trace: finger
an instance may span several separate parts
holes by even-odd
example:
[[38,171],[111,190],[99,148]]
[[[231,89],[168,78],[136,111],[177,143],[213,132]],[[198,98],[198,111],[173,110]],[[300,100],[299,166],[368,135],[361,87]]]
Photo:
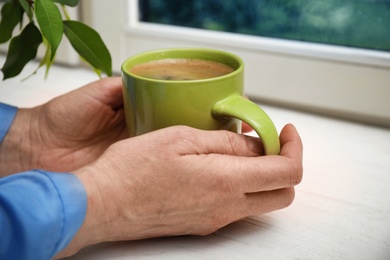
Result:
[[231,203],[225,205],[224,209],[227,210],[220,214],[220,221],[222,224],[221,226],[249,217],[263,214],[288,207],[293,201],[295,196],[295,192],[294,188],[286,188],[277,190],[254,193],[245,194],[242,196],[229,199]]
[[246,194],[245,201],[241,204],[245,206],[245,210],[249,216],[264,214],[266,213],[285,208],[291,205],[294,200],[295,196],[295,188],[286,188],[284,189],[279,189],[277,190]]
[[[242,124],[242,132],[245,133],[251,132],[253,129],[250,125],[243,121]],[[245,95],[243,96],[249,100],[248,96]]]
[[302,145],[301,140],[295,128],[291,125],[287,125],[282,131],[280,137],[282,146],[281,155],[273,156],[249,157],[242,157],[232,156],[228,157],[214,154],[209,155],[210,164],[212,163],[213,167],[211,170],[215,169],[214,174],[221,174],[221,185],[225,185],[231,189],[243,193],[256,192],[279,189],[294,186],[301,182],[303,170],[302,167]]
[[[171,133],[166,133],[164,138],[166,141],[173,142],[177,144],[179,154],[184,155],[216,154],[251,157],[252,156],[258,156],[264,154],[262,142],[259,138],[238,134],[228,131],[211,131],[199,130],[192,128],[181,126],[180,127],[176,126],[168,129]],[[171,140],[166,140],[167,136],[172,136]]]
[[253,129],[250,125],[245,122],[242,122],[242,132],[245,133],[251,132]]
[[280,156],[284,156],[300,161],[302,161],[303,151],[303,146],[302,141],[295,127],[291,124],[287,124],[282,130],[280,136],[281,147],[281,151]]

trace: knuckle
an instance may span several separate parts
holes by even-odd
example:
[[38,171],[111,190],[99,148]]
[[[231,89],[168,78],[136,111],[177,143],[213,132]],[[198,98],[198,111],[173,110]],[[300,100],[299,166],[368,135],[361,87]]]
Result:
[[187,137],[191,135],[193,129],[187,126],[179,125],[177,126],[173,126],[168,128],[168,130],[172,132],[173,136],[178,137]]
[[183,126],[179,125],[181,126],[174,126],[167,128],[167,132],[168,130],[170,132],[164,136],[164,142],[173,143],[185,143],[192,144],[195,135],[194,132],[195,130],[187,126]]
[[225,140],[226,150],[227,148],[227,153],[231,154],[235,154],[234,153],[237,147],[239,147],[238,140],[236,134],[233,133],[229,131],[223,131],[223,136]]

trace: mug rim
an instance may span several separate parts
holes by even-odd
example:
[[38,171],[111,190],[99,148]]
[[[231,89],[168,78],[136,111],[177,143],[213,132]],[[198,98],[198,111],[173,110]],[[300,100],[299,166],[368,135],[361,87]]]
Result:
[[[232,53],[225,51],[209,48],[201,48],[192,47],[188,48],[170,48],[156,49],[143,52],[139,53],[128,58],[124,60],[121,66],[121,72],[131,77],[151,82],[162,83],[168,83],[173,84],[177,83],[181,84],[185,83],[187,84],[203,82],[219,80],[232,77],[242,72],[244,67],[244,63],[242,59],[238,56]],[[233,69],[235,70],[225,75],[205,79],[185,80],[178,80],[156,79],[140,76],[136,74],[130,72],[130,68],[136,65],[156,60],[159,60],[169,58],[181,58],[179,57],[173,57],[169,54],[176,52],[182,53],[189,52],[194,52],[213,55],[214,57],[218,56],[228,57],[238,63],[238,67]],[[142,61],[135,64],[130,67],[128,64],[135,60],[140,59],[148,56],[155,57],[149,59],[146,61]],[[232,67],[232,66],[223,61],[217,61],[219,62]],[[193,57],[196,59],[203,59],[201,58]],[[191,58],[189,57],[183,57],[186,58]],[[217,60],[209,59],[215,61]]]

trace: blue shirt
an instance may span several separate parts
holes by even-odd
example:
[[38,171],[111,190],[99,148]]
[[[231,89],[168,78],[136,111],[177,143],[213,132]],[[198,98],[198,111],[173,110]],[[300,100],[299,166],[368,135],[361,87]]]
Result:
[[[87,205],[87,198],[85,188],[75,175],[68,173],[58,173],[41,170],[32,170],[1,178],[0,179],[0,259],[22,259],[50,259],[67,246],[82,225],[85,217]],[[0,145],[10,126],[16,113],[17,108],[0,103]]]

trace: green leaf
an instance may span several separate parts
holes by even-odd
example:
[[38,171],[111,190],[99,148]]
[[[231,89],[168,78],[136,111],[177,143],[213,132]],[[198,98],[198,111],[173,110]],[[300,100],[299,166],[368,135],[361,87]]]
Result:
[[38,47],[42,42],[42,37],[39,29],[35,26],[33,22],[30,22],[23,30],[19,35],[11,39],[5,63],[1,70],[4,76],[3,80],[13,77],[19,74],[27,63],[36,57]]
[[112,63],[110,54],[107,48],[99,35],[96,31],[84,24],[77,21],[63,21],[65,34],[73,47],[83,59],[84,59],[93,67],[104,72],[108,76],[112,75]]
[[22,80],[26,80],[37,73],[38,70],[45,65],[46,66],[45,75],[45,80],[48,76],[48,73],[50,68],[54,61],[50,59],[51,57],[51,49],[49,43],[46,41],[48,40],[43,39],[43,42],[46,50],[44,55],[38,67],[36,68],[34,72]]
[[63,5],[68,5],[66,6],[74,7],[78,5],[79,0],[53,0],[53,1]]
[[31,21],[32,19],[32,6],[30,6],[30,4],[25,0],[18,0],[18,1],[20,5],[23,9],[27,15],[30,19]]
[[13,30],[18,23],[21,22],[23,11],[20,5],[13,1],[12,2],[8,2],[4,4],[1,10],[0,33],[1,31],[0,38],[0,43],[4,43],[11,39]]
[[61,41],[63,33],[63,27],[62,18],[58,7],[54,4],[52,0],[35,0],[35,12],[36,18],[40,27],[42,34],[49,43],[51,47],[51,60],[53,59],[57,49]]

